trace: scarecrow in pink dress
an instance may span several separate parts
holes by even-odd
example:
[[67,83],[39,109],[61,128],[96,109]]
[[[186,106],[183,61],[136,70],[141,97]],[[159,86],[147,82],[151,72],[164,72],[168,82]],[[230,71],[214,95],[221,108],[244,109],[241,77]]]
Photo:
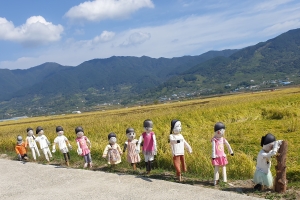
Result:
[[217,122],[214,127],[214,132],[215,130],[214,136],[211,141],[212,145],[212,164],[214,167],[214,185],[217,185],[219,181],[219,169],[221,166],[223,175],[223,182],[227,182],[226,166],[228,163],[226,156],[224,152],[224,143],[227,147],[229,152],[233,157],[234,154],[232,149],[230,145],[227,140],[223,137],[225,133],[225,126],[222,122]]
[[[89,168],[92,168],[92,160],[90,151],[91,147],[91,143],[89,139],[85,136],[84,135],[84,131],[82,127],[80,126],[75,128],[75,132],[77,136],[76,141],[78,149],[77,150],[78,155],[83,156],[85,162],[83,168],[87,168],[89,165]],[[89,148],[88,146],[89,144]]]
[[190,154],[191,152],[192,154],[192,149],[191,147],[186,141],[180,132],[181,132],[181,122],[178,120],[172,120],[171,123],[171,127],[169,139],[170,140],[171,148],[173,156],[173,162],[176,172],[176,177],[177,175],[179,181],[182,181],[181,170],[185,172],[187,171],[184,154],[184,148],[186,148]]
[[157,146],[155,133],[152,131],[153,127],[153,123],[150,119],[146,119],[143,124],[145,132],[143,132],[139,139],[138,144],[136,150],[139,154],[142,141],[143,143],[142,151],[145,159],[146,168],[146,172],[148,175],[153,167],[154,157],[157,153]]
[[109,165],[110,164],[112,165],[110,166],[115,166],[117,164],[121,163],[121,154],[123,153],[119,145],[118,143],[117,145],[117,137],[115,133],[113,132],[112,132],[108,134],[108,137],[109,143],[105,148],[102,157],[107,159]]
[[139,163],[140,161],[140,157],[138,153],[137,154],[136,149],[138,141],[135,137],[136,135],[133,128],[127,128],[126,131],[126,135],[128,139],[125,143],[124,146],[123,152],[125,152],[127,148],[127,161],[132,164],[131,165],[133,168],[133,170],[136,170],[136,163]]

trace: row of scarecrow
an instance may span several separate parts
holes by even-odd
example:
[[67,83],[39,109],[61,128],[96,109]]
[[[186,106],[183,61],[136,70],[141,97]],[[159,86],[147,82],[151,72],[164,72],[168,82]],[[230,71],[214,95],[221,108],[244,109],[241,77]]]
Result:
[[[138,139],[135,139],[136,134],[133,128],[127,128],[126,131],[127,140],[124,145],[123,151],[118,143],[116,134],[112,132],[108,134],[108,143],[104,149],[102,157],[107,159],[108,163],[113,166],[121,162],[121,156],[127,149],[127,160],[132,166],[135,171],[137,165],[141,160],[140,155],[140,149],[142,148],[146,169],[146,173],[149,174],[153,168],[153,164],[157,150],[157,145],[155,133],[153,131],[153,123],[149,118],[143,122],[144,131]],[[271,157],[275,155],[282,144],[282,140],[276,140],[273,134],[269,133],[261,138],[261,144],[262,148],[258,154],[256,169],[253,180],[255,184],[254,190],[262,190],[264,187],[269,188],[273,187],[273,177],[271,173]],[[214,126],[214,135],[211,141],[212,149],[211,161],[214,168],[214,185],[219,185],[219,170],[222,168],[223,182],[227,182],[226,166],[228,162],[224,149],[224,145],[227,146],[230,155],[234,157],[234,153],[229,143],[225,138],[225,125],[221,122],[217,122]],[[47,161],[49,161],[52,156],[50,149],[50,142],[45,135],[42,126],[37,126],[36,131],[37,138],[35,137],[32,128],[27,128],[27,136],[24,143],[21,136],[17,136],[17,143],[15,149],[18,156],[19,160],[28,160],[26,147],[30,147],[32,153],[33,159],[36,160],[36,155],[41,156],[36,143],[37,141]],[[192,153],[192,149],[181,133],[181,121],[174,119],[171,123],[169,139],[173,157],[173,163],[178,180],[182,182],[182,173],[187,171],[184,154],[184,148],[190,153]],[[84,158],[84,168],[92,168],[91,147],[91,142],[84,134],[84,129],[80,126],[75,128],[77,149],[77,153]],[[72,147],[69,141],[64,135],[63,127],[57,125],[56,130],[57,136],[54,140],[52,147],[52,153],[56,153],[56,146],[58,146],[60,151],[63,155],[67,166],[69,166],[69,162],[70,158],[69,151]]]

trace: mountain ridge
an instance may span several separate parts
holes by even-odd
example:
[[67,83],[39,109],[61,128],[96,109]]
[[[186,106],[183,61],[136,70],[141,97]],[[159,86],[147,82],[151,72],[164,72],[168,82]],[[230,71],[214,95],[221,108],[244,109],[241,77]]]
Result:
[[210,51],[197,56],[186,56],[170,58],[153,58],[146,56],[139,57],[129,56],[113,56],[109,58],[101,59],[97,58],[83,62],[77,66],[63,66],[57,63],[47,63],[25,70],[0,70],[0,91],[2,95],[0,99],[0,112],[22,113],[27,114],[62,112],[72,109],[94,109],[99,105],[106,103],[128,105],[138,102],[151,102],[156,101],[163,97],[170,99],[172,95],[179,94],[183,97],[216,94],[232,92],[239,90],[249,90],[249,88],[268,88],[277,87],[280,81],[290,82],[294,84],[300,84],[300,29],[294,29],[264,42],[240,49],[217,51]]
[[[212,85],[223,85],[222,92],[229,92],[234,89],[238,89],[239,86],[260,85],[260,87],[268,87],[261,84],[275,80],[284,80],[288,81],[292,78],[294,83],[299,83],[299,79],[297,78],[300,74],[300,29],[294,29],[280,35],[275,38],[241,49],[230,56],[226,57],[216,57],[194,66],[177,76],[172,78],[156,88],[156,90],[152,90],[152,93],[158,93],[161,95],[168,94],[161,92],[165,88],[181,88],[181,90],[188,89],[192,84],[194,87],[194,91],[196,86],[203,89],[206,88],[211,88]],[[226,89],[225,90],[225,85],[232,85]],[[176,92],[174,89],[172,92]]]

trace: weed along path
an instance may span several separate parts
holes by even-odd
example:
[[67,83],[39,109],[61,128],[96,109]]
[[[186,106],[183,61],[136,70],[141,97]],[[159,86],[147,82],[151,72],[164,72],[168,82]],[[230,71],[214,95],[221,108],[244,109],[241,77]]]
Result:
[[27,162],[26,163],[5,159],[0,159],[0,169],[1,173],[0,180],[0,199],[8,199],[19,200],[29,199],[33,200],[38,199],[90,199],[108,199],[112,200],[117,199],[160,199],[164,200],[171,199],[195,199],[208,200],[212,199],[216,200],[244,199],[259,199],[257,198],[231,192],[219,191],[219,190],[177,183],[154,179],[150,179],[142,176],[128,175],[123,175],[112,173],[108,173],[100,171],[95,171],[78,169],[66,168],[53,165],[46,165]]

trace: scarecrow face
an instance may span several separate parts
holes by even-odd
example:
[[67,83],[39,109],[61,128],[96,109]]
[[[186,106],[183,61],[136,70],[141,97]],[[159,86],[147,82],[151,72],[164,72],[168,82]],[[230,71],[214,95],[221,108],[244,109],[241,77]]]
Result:
[[76,133],[77,137],[79,137],[79,138],[83,136],[85,134],[81,131]]
[[181,130],[181,122],[179,121],[177,121],[174,126],[173,131],[174,134],[180,134]]
[[27,133],[27,134],[29,137],[33,135],[33,130],[29,130]]
[[109,144],[113,144],[111,145],[115,144],[117,140],[116,137],[111,137],[109,140]]
[[42,129],[39,133],[38,131],[38,136],[41,136],[45,133],[44,132]]
[[145,120],[144,123],[144,130],[148,133],[152,131],[153,129],[153,122],[150,120]]
[[61,131],[57,132],[58,137],[59,136],[61,136],[65,133],[62,131]]
[[108,134],[108,138],[109,144],[113,145],[114,144],[116,143],[117,139],[117,137],[115,133],[113,132],[112,132]]
[[271,143],[264,145],[263,144],[263,149],[265,152],[269,152],[273,149],[274,145],[274,142],[271,142]]
[[220,138],[224,136],[225,132],[225,129],[221,129],[215,132],[215,136],[216,138]]
[[266,135],[262,137],[261,142],[261,146],[264,148],[262,149],[266,152],[269,152],[273,149],[276,139],[274,135],[270,133],[266,134]]
[[148,127],[144,127],[145,132],[150,133],[152,130],[152,128]]
[[22,136],[17,136],[17,144],[19,144],[19,145],[23,143]]
[[136,136],[135,132],[129,132],[127,133],[126,134],[126,135],[129,140],[133,140]]

